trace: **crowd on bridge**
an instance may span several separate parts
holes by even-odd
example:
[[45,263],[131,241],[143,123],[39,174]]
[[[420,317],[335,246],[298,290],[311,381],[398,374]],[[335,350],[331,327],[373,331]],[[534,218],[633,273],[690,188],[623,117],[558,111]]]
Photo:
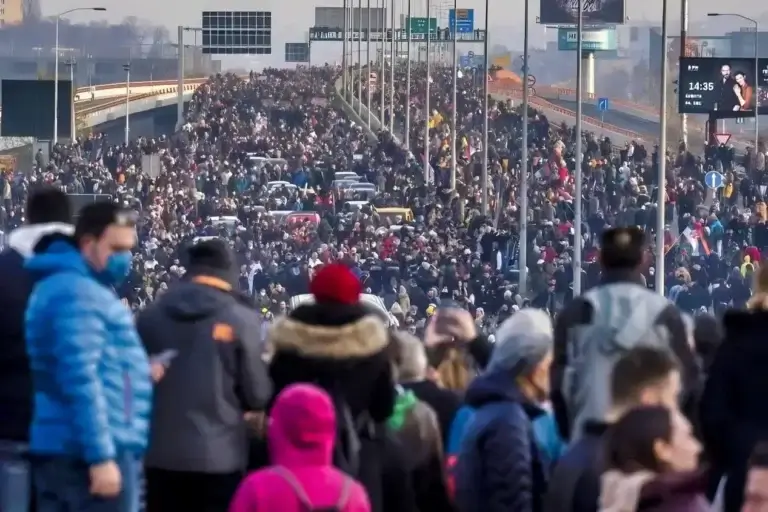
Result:
[[[459,77],[459,101],[451,105],[452,70],[413,65],[411,91],[406,90],[405,69],[396,66],[394,104],[380,105],[379,84],[365,80],[363,102],[393,118],[394,132],[374,132],[340,108],[334,89],[340,70],[331,66],[212,77],[195,92],[179,131],[159,138],[139,138],[125,146],[93,133],[38,154],[32,172],[2,175],[3,204],[0,215],[7,247],[0,257],[0,298],[5,332],[0,338],[0,510],[5,511],[265,510],[414,511],[708,510],[719,484],[724,511],[763,503],[767,426],[757,403],[763,387],[757,330],[768,301],[768,275],[760,264],[766,240],[765,149],[739,156],[728,146],[661,151],[638,141],[616,148],[609,139],[551,123],[541,111],[529,111],[529,162],[522,162],[520,108],[502,97],[491,100],[487,214],[482,205],[482,89],[469,77]],[[575,167],[583,171],[583,240],[574,240]],[[652,258],[656,251],[665,251],[666,290],[656,290]],[[582,249],[584,296],[573,297],[574,250]],[[658,201],[667,205],[664,247],[654,244]],[[717,193],[707,192],[704,175],[713,168],[723,172],[727,185]],[[163,170],[153,175],[141,166],[145,154],[156,154]],[[526,251],[530,280],[519,286],[520,251]],[[519,188],[527,179],[529,212],[519,210]],[[520,247],[520,215],[528,216],[528,246]],[[656,181],[659,157],[668,159],[668,181]],[[457,144],[451,144],[451,109],[457,108]],[[575,155],[576,136],[584,136],[584,155]],[[451,188],[451,159],[457,160],[456,189]],[[410,110],[411,133],[404,133],[406,108]]]

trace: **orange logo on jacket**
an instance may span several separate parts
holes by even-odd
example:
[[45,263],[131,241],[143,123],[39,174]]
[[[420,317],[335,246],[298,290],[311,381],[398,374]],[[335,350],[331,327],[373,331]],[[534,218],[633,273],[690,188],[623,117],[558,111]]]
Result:
[[212,336],[214,341],[220,343],[229,343],[233,342],[235,337],[233,328],[231,325],[223,323],[217,323],[213,325]]

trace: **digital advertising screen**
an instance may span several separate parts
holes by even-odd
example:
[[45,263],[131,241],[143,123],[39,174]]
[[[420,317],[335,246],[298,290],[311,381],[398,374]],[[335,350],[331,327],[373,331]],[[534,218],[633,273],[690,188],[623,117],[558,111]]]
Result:
[[759,114],[768,114],[768,59],[759,59],[758,76],[755,76],[755,60],[742,58],[681,58],[679,66],[678,91],[679,97],[679,112],[689,114],[705,114],[716,113],[719,118],[750,117],[755,116],[755,108],[759,101]]

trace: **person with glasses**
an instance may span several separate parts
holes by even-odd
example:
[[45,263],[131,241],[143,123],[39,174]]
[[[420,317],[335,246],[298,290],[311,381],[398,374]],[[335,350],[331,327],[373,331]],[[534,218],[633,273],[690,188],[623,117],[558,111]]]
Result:
[[132,249],[136,241],[136,214],[110,202],[96,202],[81,209],[72,237],[61,236],[51,241],[46,250],[28,260],[26,267],[38,279],[26,311],[26,335],[34,388],[34,410],[30,433],[29,450],[33,457],[32,470],[38,512],[77,510],[81,512],[138,512],[141,460],[147,445],[149,417],[152,397],[152,383],[150,363],[135,328],[132,313],[122,303],[115,290],[127,276],[131,266]]

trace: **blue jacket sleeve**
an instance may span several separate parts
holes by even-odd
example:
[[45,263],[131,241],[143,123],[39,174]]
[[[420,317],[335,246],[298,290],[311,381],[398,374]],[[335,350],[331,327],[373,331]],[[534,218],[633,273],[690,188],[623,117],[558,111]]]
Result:
[[487,499],[488,509],[482,512],[531,512],[533,505],[533,485],[530,437],[527,423],[516,418],[501,418],[490,427],[481,447],[481,456],[485,463],[486,487],[490,493]]
[[115,447],[109,427],[107,403],[101,380],[98,374],[98,366],[108,333],[107,327],[98,312],[105,306],[99,302],[96,296],[83,289],[76,291],[74,286],[58,295],[54,302],[56,309],[53,315],[53,323],[56,381],[72,408],[72,422],[75,438],[84,451],[83,458],[88,464],[103,462],[115,458]]

